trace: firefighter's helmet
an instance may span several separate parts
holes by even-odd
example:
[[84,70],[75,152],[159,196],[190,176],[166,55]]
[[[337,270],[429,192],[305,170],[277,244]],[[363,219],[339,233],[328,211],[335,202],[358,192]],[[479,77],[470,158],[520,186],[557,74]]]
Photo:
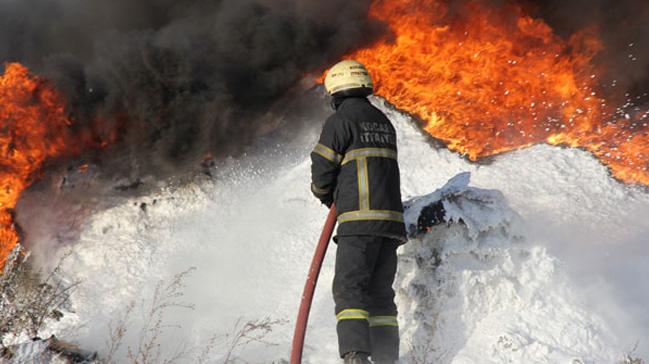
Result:
[[359,62],[352,60],[345,60],[336,64],[327,72],[324,83],[326,91],[333,96],[367,96],[373,94],[373,83],[370,75],[364,65]]

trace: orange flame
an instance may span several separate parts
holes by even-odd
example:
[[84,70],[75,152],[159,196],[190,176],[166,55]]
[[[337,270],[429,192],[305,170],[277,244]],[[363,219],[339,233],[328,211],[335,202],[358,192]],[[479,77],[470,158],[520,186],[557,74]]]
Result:
[[544,21],[526,16],[521,8],[511,5],[498,10],[484,6],[478,1],[470,2],[460,18],[454,19],[446,3],[438,0],[377,0],[371,6],[370,15],[387,23],[394,34],[364,49],[358,50],[348,56],[365,64],[375,79],[376,93],[395,106],[416,116],[425,123],[424,129],[433,136],[447,143],[448,147],[465,155],[472,160],[544,142],[583,148],[590,151],[609,166],[614,176],[626,182],[649,184],[648,158],[649,154],[649,137],[645,113],[642,119],[614,116],[616,111],[596,93],[597,73],[591,59],[603,48],[594,29],[587,29],[565,40],[555,35]]
[[29,74],[27,68],[14,63],[5,65],[5,73],[0,78],[0,269],[3,267],[7,256],[19,241],[19,237],[14,225],[13,212],[22,191],[34,181],[36,174],[46,160],[78,152],[76,143],[71,143],[70,127],[71,123],[64,110],[65,103],[59,94],[42,80]]

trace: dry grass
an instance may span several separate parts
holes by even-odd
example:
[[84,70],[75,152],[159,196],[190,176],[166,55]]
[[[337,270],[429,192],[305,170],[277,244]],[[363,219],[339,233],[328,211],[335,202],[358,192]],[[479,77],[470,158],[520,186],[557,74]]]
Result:
[[182,301],[185,280],[196,268],[191,268],[176,275],[168,282],[160,281],[156,284],[152,298],[149,303],[142,302],[145,314],[142,326],[138,335],[137,344],[133,346],[128,345],[125,357],[118,357],[119,350],[123,345],[128,329],[130,319],[135,307],[135,302],[131,302],[121,316],[109,324],[109,337],[106,343],[106,355],[102,361],[106,363],[161,364],[169,364],[177,362],[190,354],[182,348],[171,354],[163,353],[161,340],[167,330],[179,326],[172,326],[165,323],[165,316],[170,309],[194,309],[193,305]]
[[[133,364],[171,364],[179,362],[189,362],[202,364],[218,362],[228,364],[236,362],[238,356],[249,344],[256,343],[268,346],[276,345],[265,340],[275,326],[285,323],[285,321],[266,318],[246,321],[239,319],[229,333],[223,334],[214,334],[203,344],[198,348],[187,348],[186,344],[180,343],[175,351],[163,350],[161,342],[167,331],[180,328],[176,325],[170,325],[166,323],[166,316],[170,309],[181,309],[194,310],[194,305],[182,301],[185,280],[195,269],[191,268],[174,276],[169,282],[161,281],[155,287],[153,297],[148,304],[142,304],[145,310],[144,323],[137,336],[137,345],[127,347],[125,354],[120,354],[120,348],[122,348],[129,329],[129,322],[135,308],[135,302],[131,302],[121,316],[109,324],[109,337],[106,343],[105,355],[101,362],[108,364],[126,363]],[[215,362],[214,357],[222,358]]]
[[262,319],[248,321],[244,322],[242,318],[238,319],[230,333],[226,335],[224,340],[226,348],[222,363],[225,364],[232,363],[236,357],[235,354],[244,350],[246,346],[252,343],[259,343],[266,346],[276,346],[277,344],[267,341],[266,338],[273,330],[276,326],[284,324],[288,321],[282,320],[277,320],[266,317]]
[[634,346],[624,357],[618,364],[645,364],[644,360],[636,356],[636,353],[639,342],[637,342]]
[[46,324],[47,320],[59,320],[62,316],[60,309],[68,303],[70,295],[80,282],[65,283],[59,276],[61,263],[69,254],[65,255],[53,270],[43,278],[42,272],[33,270],[29,262],[29,254],[25,252],[21,246],[17,245],[8,258],[0,280],[0,343],[6,345],[5,340],[9,337],[17,338],[26,335],[30,338],[37,337]]
[[[266,346],[277,345],[268,341],[267,337],[275,327],[287,322],[268,317],[250,320],[238,319],[229,332],[215,334],[197,348],[187,348],[186,344],[180,343],[175,351],[162,347],[162,340],[164,336],[180,326],[168,324],[166,318],[169,312],[176,309],[193,310],[195,306],[183,301],[185,281],[196,268],[191,268],[176,275],[169,281],[160,281],[156,284],[151,300],[141,302],[144,323],[137,333],[131,345],[126,344],[131,318],[136,310],[136,301],[130,302],[123,313],[109,324],[109,333],[103,357],[96,362],[110,364],[171,364],[180,362],[229,364],[242,361],[237,357],[251,344],[260,344]],[[80,282],[64,283],[59,276],[61,263],[69,254],[65,255],[53,271],[46,275],[33,271],[29,261],[29,255],[18,245],[8,258],[3,273],[0,277],[0,346],[16,344],[15,340],[38,337],[40,332],[45,328],[49,320],[59,320],[62,316],[61,310],[69,303],[69,297]]]

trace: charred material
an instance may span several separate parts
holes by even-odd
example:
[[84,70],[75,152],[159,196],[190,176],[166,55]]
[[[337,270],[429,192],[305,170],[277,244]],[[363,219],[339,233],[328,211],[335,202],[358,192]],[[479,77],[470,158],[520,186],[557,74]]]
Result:
[[424,207],[421,211],[419,216],[417,220],[416,234],[423,234],[429,232],[434,226],[439,225],[445,223],[444,216],[445,218],[445,211],[444,206],[442,200],[436,201]]

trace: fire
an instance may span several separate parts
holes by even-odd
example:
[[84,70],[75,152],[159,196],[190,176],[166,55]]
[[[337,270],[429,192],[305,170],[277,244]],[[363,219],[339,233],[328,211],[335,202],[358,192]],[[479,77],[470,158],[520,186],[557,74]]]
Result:
[[378,94],[394,105],[420,118],[424,123],[424,129],[433,136],[447,143],[449,148],[465,155],[472,160],[540,143],[568,145],[589,150],[609,167],[615,177],[626,182],[649,185],[649,138],[646,117],[620,117],[607,101],[597,93],[597,70],[591,60],[603,48],[594,29],[586,29],[567,40],[558,37],[545,22],[526,15],[520,7],[508,5],[498,9],[488,7],[477,1],[470,2],[458,18],[445,3],[438,0],[377,0],[371,6],[370,15],[387,23],[392,31],[391,35],[366,48],[358,50],[348,56],[365,64],[375,79]]
[[40,169],[47,160],[77,153],[77,143],[72,143],[70,128],[72,123],[65,113],[63,98],[44,81],[30,74],[28,70],[19,64],[6,64],[4,75],[0,76],[0,269],[3,267],[7,256],[19,241],[19,236],[14,224],[13,212],[22,191],[34,181]]

